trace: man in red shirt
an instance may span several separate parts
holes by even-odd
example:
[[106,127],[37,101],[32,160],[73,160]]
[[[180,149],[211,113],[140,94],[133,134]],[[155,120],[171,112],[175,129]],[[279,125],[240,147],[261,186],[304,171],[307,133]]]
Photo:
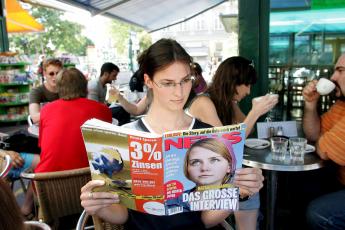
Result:
[[[96,118],[108,122],[112,121],[111,111],[104,104],[87,99],[87,81],[81,72],[77,68],[72,68],[61,71],[57,77],[57,89],[60,99],[54,101],[43,107],[40,113],[39,140],[39,145],[41,148],[40,161],[34,171],[37,172],[46,172],[59,171],[86,167],[89,165],[80,127],[83,123],[89,119]],[[33,205],[33,190],[29,188],[23,205],[21,208],[22,212],[25,216],[29,216]]]
[[88,166],[87,155],[81,132],[80,126],[89,119],[96,118],[108,122],[112,121],[111,111],[103,104],[86,98],[87,94],[87,81],[81,72],[75,68],[64,70],[57,76],[57,86],[60,99],[48,104],[41,110],[39,134],[39,145],[41,148],[40,161],[34,172],[45,172],[65,170],[80,168]]

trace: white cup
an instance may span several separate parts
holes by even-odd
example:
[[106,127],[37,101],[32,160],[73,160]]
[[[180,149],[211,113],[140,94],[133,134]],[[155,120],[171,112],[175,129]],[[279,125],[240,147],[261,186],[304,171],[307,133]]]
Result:
[[278,99],[279,97],[279,95],[278,94],[274,94],[270,93],[272,94],[268,94],[270,98],[274,98]]
[[259,101],[264,97],[262,96],[254,98],[255,101]]
[[325,78],[320,78],[316,86],[317,92],[321,95],[326,95],[333,91],[335,87],[335,84],[331,81]]
[[254,100],[258,101],[263,100],[261,99],[267,95],[269,95],[269,99],[277,98],[277,100],[279,96],[277,95],[279,94],[267,94],[264,96],[262,96],[254,98]]

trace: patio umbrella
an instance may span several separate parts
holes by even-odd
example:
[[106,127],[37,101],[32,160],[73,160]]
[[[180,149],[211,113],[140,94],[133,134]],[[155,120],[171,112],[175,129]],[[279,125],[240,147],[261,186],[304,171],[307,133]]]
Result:
[[27,11],[23,9],[17,1],[18,0],[6,0],[6,13],[7,11],[6,20],[7,32],[9,33],[26,32],[36,32],[43,31],[44,29],[43,25],[37,22]]

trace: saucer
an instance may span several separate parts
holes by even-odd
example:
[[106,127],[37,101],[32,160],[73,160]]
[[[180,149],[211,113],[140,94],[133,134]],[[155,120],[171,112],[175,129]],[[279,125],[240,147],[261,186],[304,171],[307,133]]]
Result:
[[249,138],[245,140],[245,146],[249,148],[256,149],[262,149],[266,148],[270,146],[270,142],[266,140],[254,138]]
[[313,145],[307,144],[306,148],[305,153],[310,153],[315,152],[315,147]]

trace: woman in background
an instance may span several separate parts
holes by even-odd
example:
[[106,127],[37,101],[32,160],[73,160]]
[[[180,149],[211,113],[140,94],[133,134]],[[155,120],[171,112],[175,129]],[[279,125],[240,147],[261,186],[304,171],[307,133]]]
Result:
[[[250,94],[251,86],[255,84],[257,79],[256,72],[252,64],[252,62],[242,57],[230,57],[220,64],[213,78],[213,80],[204,94],[199,95],[191,99],[188,106],[188,113],[206,123],[216,126],[229,125],[243,122],[247,125],[246,136],[249,135],[257,120],[260,116],[266,113],[276,105],[278,98],[270,95],[263,96],[261,99],[252,99],[252,110],[246,115],[244,115],[238,104],[243,98]],[[256,229],[258,210],[260,206],[259,194],[255,194],[248,201],[240,202],[240,210],[246,210],[235,212],[236,223],[239,229],[252,230]]]

